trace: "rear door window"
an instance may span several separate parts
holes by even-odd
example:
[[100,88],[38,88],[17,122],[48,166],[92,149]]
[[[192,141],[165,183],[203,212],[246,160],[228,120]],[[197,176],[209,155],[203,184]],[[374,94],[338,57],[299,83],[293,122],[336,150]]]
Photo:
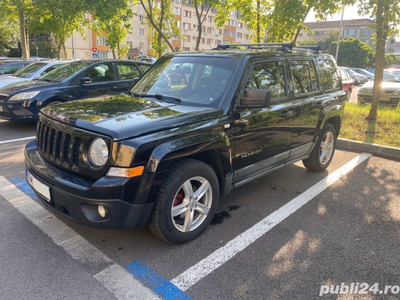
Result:
[[318,90],[318,86],[316,72],[314,64],[312,60],[301,60],[297,61],[291,61],[290,63],[294,85],[294,93],[299,94],[312,92]]

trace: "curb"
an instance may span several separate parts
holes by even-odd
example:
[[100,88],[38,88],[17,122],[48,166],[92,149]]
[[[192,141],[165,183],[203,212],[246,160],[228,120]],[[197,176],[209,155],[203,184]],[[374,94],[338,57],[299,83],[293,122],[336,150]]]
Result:
[[387,158],[396,159],[400,159],[400,148],[379,145],[370,143],[351,140],[340,138],[338,138],[336,146],[339,148],[349,150],[355,151],[366,152],[370,153]]

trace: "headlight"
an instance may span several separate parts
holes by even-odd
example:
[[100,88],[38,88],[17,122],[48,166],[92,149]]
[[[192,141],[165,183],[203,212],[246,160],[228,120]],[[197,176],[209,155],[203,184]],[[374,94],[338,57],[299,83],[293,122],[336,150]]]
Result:
[[372,90],[368,88],[361,88],[359,91],[360,94],[372,94]]
[[8,101],[12,101],[23,100],[31,99],[40,93],[40,91],[37,91],[33,92],[29,92],[19,93],[11,97]]
[[92,164],[98,167],[104,166],[107,161],[109,153],[108,148],[106,143],[103,139],[99,138],[95,138],[92,142],[89,147],[88,157]]

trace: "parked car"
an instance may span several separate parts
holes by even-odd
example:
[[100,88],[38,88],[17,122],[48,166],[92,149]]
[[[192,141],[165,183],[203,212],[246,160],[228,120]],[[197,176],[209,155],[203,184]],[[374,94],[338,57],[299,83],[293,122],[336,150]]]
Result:
[[[244,45],[219,45],[217,49],[206,53],[178,53],[168,54],[159,59],[132,88],[131,95],[120,95],[110,99],[76,101],[42,109],[38,121],[37,140],[29,143],[25,150],[27,180],[43,203],[51,209],[64,215],[78,223],[99,228],[136,228],[148,223],[154,234],[171,243],[183,243],[194,239],[206,229],[217,208],[219,196],[227,194],[233,189],[291,163],[302,160],[306,168],[313,171],[323,171],[328,167],[334,155],[336,140],[340,130],[346,95],[342,89],[340,76],[333,56],[316,51],[296,48],[291,44],[254,44],[257,50],[249,49],[250,45],[244,44],[245,49],[234,49]],[[190,66],[187,83],[172,86],[165,77],[165,70],[178,64]]]
[[35,61],[25,60],[1,60],[0,63],[0,75],[8,74],[12,74],[30,64],[34,62]]
[[0,89],[8,85],[15,83],[36,79],[44,75],[58,67],[69,62],[66,61],[42,61],[40,62],[36,62],[29,65],[19,70],[13,74],[9,75],[0,76]]
[[33,81],[27,81],[9,85],[0,90],[0,118],[16,121],[36,121],[38,117],[38,113],[41,108],[46,106],[58,104],[69,101],[74,100],[97,97],[105,95],[115,95],[129,91],[133,84],[133,79],[141,76],[147,69],[151,67],[151,64],[144,62],[117,60],[81,60],[83,61],[70,62],[56,69]]
[[[381,90],[379,102],[380,103],[393,106],[398,106],[400,101],[400,70],[392,69],[384,69],[382,85],[381,86]],[[360,89],[358,93],[358,103],[368,104],[372,103],[372,99],[374,82],[370,81],[363,85]]]
[[346,70],[350,75],[353,79],[354,83],[354,85],[363,84],[368,81],[368,78],[366,76],[356,72],[353,70],[349,68],[345,67],[340,67]]
[[374,74],[373,74],[370,72],[364,69],[358,68],[350,68],[354,71],[367,77],[369,81],[374,79]]
[[342,86],[347,96],[347,100],[349,100],[351,95],[354,83],[353,80],[347,70],[343,68],[339,68],[341,76],[342,82]]

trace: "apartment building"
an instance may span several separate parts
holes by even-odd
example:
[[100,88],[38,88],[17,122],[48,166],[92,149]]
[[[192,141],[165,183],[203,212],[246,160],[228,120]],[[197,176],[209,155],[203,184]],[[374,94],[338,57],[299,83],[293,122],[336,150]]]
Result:
[[[372,49],[375,49],[375,41],[374,37],[375,29],[371,28],[375,21],[365,18],[364,19],[344,20],[342,22],[342,29],[341,36],[345,39],[351,37],[359,38],[363,42],[367,43]],[[310,28],[314,33],[309,33],[302,30],[299,35],[297,41],[299,43],[303,41],[310,40],[318,41],[326,38],[329,32],[330,31],[334,31],[339,32],[341,20],[337,21],[311,22],[304,23],[304,25]],[[388,38],[386,44],[386,51],[392,52],[394,47],[395,39],[393,38]]]
[[[219,27],[215,24],[214,19],[216,14],[216,10],[210,10],[203,24],[201,40],[199,46],[199,51],[205,51],[210,50],[218,45],[230,42],[237,43],[248,43],[251,37],[249,31],[241,19],[238,11],[232,11],[227,22],[223,27]],[[178,26],[181,30],[181,36],[173,38],[170,41],[175,50],[185,52],[194,51],[198,37],[199,30],[197,22],[195,7],[192,5],[190,0],[172,0],[172,8],[178,22]],[[69,58],[113,58],[112,53],[107,45],[106,37],[97,35],[93,30],[86,29],[84,37],[77,33],[72,36],[66,43],[67,53]],[[147,23],[145,11],[141,5],[136,5],[133,9],[135,15],[132,20],[132,24],[125,43],[129,46],[129,51],[125,58],[128,59],[134,59],[141,55],[151,55],[151,45],[148,37],[149,33],[149,26]]]

